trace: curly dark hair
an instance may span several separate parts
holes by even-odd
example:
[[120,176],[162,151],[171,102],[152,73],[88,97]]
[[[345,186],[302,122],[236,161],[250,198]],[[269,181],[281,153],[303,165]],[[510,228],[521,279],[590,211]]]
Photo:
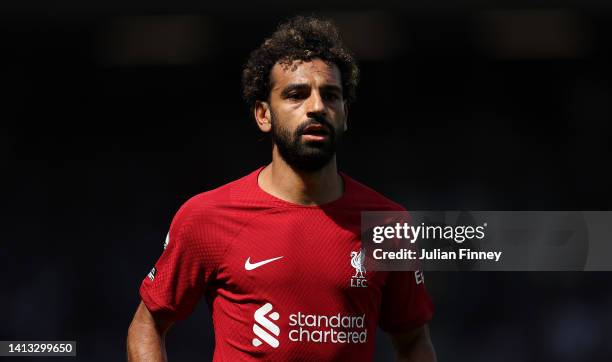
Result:
[[270,38],[266,39],[261,46],[251,53],[242,73],[243,97],[252,110],[257,101],[264,101],[268,99],[271,88],[270,71],[277,62],[284,65],[289,65],[296,60],[308,61],[317,58],[337,66],[341,75],[343,91],[343,96],[349,103],[355,100],[359,71],[356,61],[341,39],[337,28],[331,20],[315,17],[297,16],[280,25]]

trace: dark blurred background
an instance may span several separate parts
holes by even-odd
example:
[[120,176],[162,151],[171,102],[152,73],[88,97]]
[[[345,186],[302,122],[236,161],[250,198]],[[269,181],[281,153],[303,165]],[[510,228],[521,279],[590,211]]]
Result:
[[[612,202],[610,167],[612,119],[612,4],[602,1],[436,1],[405,4],[393,0],[290,3],[171,1],[42,2],[32,0],[0,5],[1,84],[0,137],[2,233],[0,240],[0,340],[78,340],[78,361],[124,361],[126,331],[139,299],[138,286],[158,257],[171,220],[178,207],[191,196],[240,177],[269,161],[269,145],[258,133],[241,98],[240,73],[248,55],[283,20],[292,15],[314,13],[334,18],[361,64],[362,76],[357,103],[350,109],[349,130],[338,160],[343,171],[412,209],[519,210],[611,210]],[[426,281],[438,309],[430,328],[440,361],[609,361],[612,354],[612,294],[609,272],[518,273],[429,272]],[[213,339],[206,303],[201,303],[193,316],[177,325],[168,337],[168,352],[172,361],[206,361],[212,357]],[[377,360],[389,360],[389,342],[382,334],[377,341]]]

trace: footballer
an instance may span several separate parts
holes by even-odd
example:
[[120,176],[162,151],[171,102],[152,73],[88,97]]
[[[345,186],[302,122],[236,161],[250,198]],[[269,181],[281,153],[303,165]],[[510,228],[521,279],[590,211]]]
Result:
[[192,197],[182,205],[172,220],[163,253],[140,286],[141,302],[128,329],[127,352],[129,361],[166,361],[165,336],[173,322],[187,317],[202,298],[206,298],[212,317],[215,335],[214,361],[371,361],[374,354],[377,326],[390,335],[398,361],[437,361],[426,324],[432,319],[433,306],[421,275],[414,272],[372,271],[365,269],[361,252],[360,225],[362,211],[406,211],[403,207],[338,171],[336,149],[348,126],[348,106],[355,98],[359,72],[356,62],[342,42],[337,29],[331,21],[314,17],[295,17],[284,23],[251,54],[243,70],[243,94],[261,131],[270,135],[272,146],[271,162],[228,184]]

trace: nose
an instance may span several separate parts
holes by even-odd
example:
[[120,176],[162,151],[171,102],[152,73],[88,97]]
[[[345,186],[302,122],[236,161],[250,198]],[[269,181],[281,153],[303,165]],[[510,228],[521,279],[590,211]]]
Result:
[[311,92],[311,93],[307,103],[307,110],[308,116],[313,115],[325,115],[325,105],[322,98],[320,93],[316,90]]

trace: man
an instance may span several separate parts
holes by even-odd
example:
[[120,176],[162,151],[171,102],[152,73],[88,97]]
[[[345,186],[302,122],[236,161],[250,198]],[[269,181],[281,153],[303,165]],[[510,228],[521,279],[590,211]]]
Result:
[[132,361],[166,361],[164,337],[172,323],[189,315],[198,301],[205,296],[211,310],[215,333],[214,361],[261,360],[285,361],[296,360],[321,361],[335,360],[367,361],[372,359],[377,325],[390,333],[399,361],[436,361],[426,323],[431,319],[433,307],[422,282],[411,272],[375,272],[361,269],[360,215],[363,210],[403,211],[403,208],[337,170],[335,149],[347,128],[347,104],[354,99],[358,69],[331,22],[315,18],[296,17],[284,24],[252,54],[243,72],[244,97],[251,107],[260,131],[270,134],[273,146],[271,163],[234,182],[193,197],[182,206],[173,219],[163,254],[140,287],[141,301],[128,331],[128,358]]

